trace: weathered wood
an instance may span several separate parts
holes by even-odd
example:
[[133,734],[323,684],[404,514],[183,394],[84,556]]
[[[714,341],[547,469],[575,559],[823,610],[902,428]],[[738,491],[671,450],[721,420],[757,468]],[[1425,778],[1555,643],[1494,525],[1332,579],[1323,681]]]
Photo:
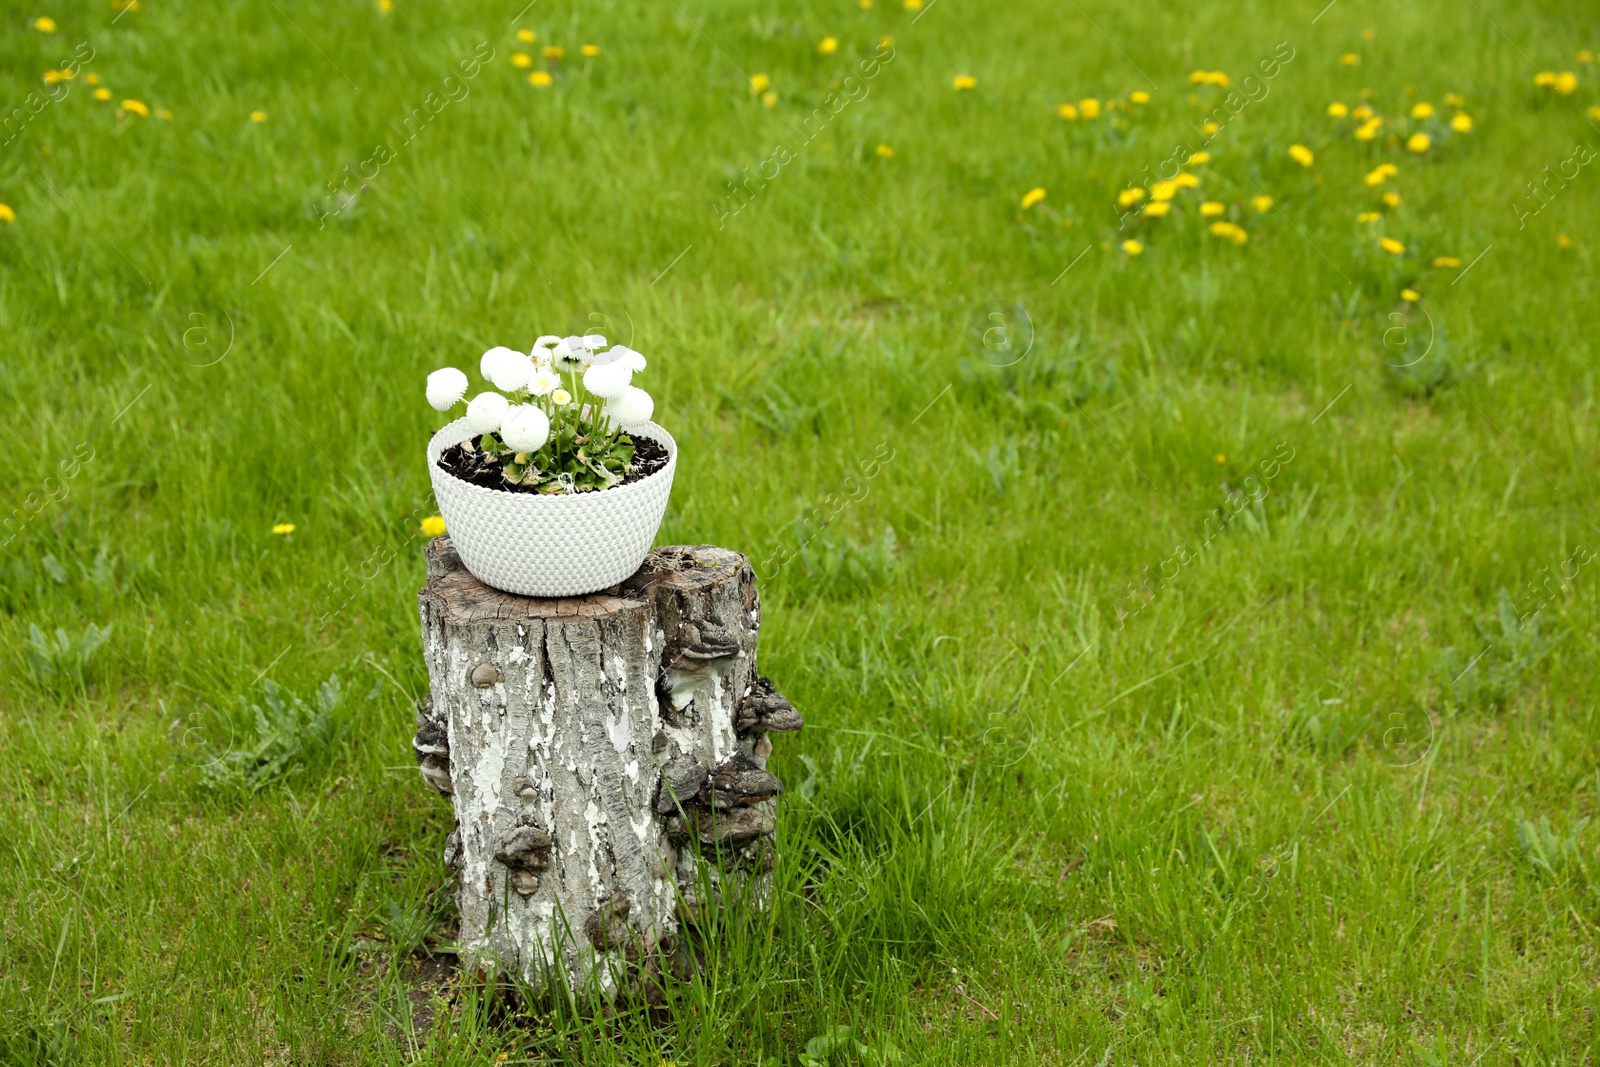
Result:
[[800,728],[800,716],[755,669],[760,607],[748,559],[713,546],[657,548],[634,576],[606,592],[576,598],[534,599],[496,591],[470,576],[446,536],[427,546],[428,579],[419,596],[431,695],[419,710],[415,751],[425,780],[452,800],[458,824],[445,847],[445,862],[459,869],[460,944],[474,963],[507,967],[537,986],[554,978],[606,995],[656,995],[663,969],[684,972],[694,964],[683,930],[735,901],[762,906],[770,879],[779,780],[764,769],[771,746],[766,733]]

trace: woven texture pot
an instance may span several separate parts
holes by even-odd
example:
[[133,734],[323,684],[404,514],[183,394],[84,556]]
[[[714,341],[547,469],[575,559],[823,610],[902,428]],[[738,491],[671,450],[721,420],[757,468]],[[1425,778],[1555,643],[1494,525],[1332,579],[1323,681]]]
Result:
[[677,448],[672,435],[653,422],[631,434],[653,438],[669,452],[667,465],[639,482],[605,490],[568,495],[546,495],[488,489],[461,480],[437,466],[444,450],[472,436],[460,419],[448,424],[432,437],[426,451],[435,497],[455,549],[471,575],[494,588],[524,596],[551,597],[584,595],[614,586],[635,573],[648,553],[664,515],[676,466]]

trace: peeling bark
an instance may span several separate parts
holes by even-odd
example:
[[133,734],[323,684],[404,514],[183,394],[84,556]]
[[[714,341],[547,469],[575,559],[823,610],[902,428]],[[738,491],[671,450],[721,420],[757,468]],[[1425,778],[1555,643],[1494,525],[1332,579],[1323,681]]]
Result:
[[693,969],[694,956],[679,933],[684,923],[702,923],[735,899],[765,904],[780,781],[764,769],[772,731],[799,729],[801,716],[755,671],[760,608],[748,559],[712,546],[657,548],[635,575],[607,592],[576,598],[534,599],[492,590],[469,575],[446,537],[428,545],[429,578],[419,597],[431,694],[419,709],[415,752],[425,781],[451,798],[458,824],[445,845],[444,862],[459,869],[460,942],[470,961],[513,969],[537,987],[554,976],[606,996],[659,996],[661,971]]

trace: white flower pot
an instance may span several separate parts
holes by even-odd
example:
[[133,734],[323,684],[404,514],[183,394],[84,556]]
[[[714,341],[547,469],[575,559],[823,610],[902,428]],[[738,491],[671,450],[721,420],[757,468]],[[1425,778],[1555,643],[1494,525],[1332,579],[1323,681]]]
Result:
[[632,434],[653,438],[669,452],[666,466],[638,482],[610,489],[569,495],[546,495],[488,489],[460,479],[438,467],[442,452],[471,436],[460,419],[446,425],[429,440],[427,457],[435,498],[453,544],[468,572],[492,587],[524,596],[551,597],[584,595],[614,586],[635,573],[651,548],[669,498],[677,457],[676,443],[668,432],[653,422]]

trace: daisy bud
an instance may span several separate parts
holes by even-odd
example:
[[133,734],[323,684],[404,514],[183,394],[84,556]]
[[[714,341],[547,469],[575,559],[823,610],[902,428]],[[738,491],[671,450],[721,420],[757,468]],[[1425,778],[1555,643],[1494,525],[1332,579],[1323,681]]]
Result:
[[434,409],[442,412],[449,409],[463,398],[468,387],[468,379],[462,371],[453,367],[445,367],[428,374],[426,392],[428,402]]
[[507,400],[503,395],[493,392],[484,392],[475,396],[468,404],[465,418],[468,430],[471,434],[476,435],[492,432],[500,428],[503,417],[510,406]]
[[641,427],[650,422],[653,414],[653,400],[646,391],[629,385],[621,396],[608,402],[606,406],[606,414],[626,429],[632,430]]
[[630,387],[631,371],[619,362],[591,366],[584,372],[583,383],[586,389],[595,396],[604,399],[614,399],[622,396]]
[[500,437],[505,444],[517,452],[533,452],[542,447],[548,439],[550,426],[548,416],[537,405],[528,404],[510,407],[505,414],[500,426]]

